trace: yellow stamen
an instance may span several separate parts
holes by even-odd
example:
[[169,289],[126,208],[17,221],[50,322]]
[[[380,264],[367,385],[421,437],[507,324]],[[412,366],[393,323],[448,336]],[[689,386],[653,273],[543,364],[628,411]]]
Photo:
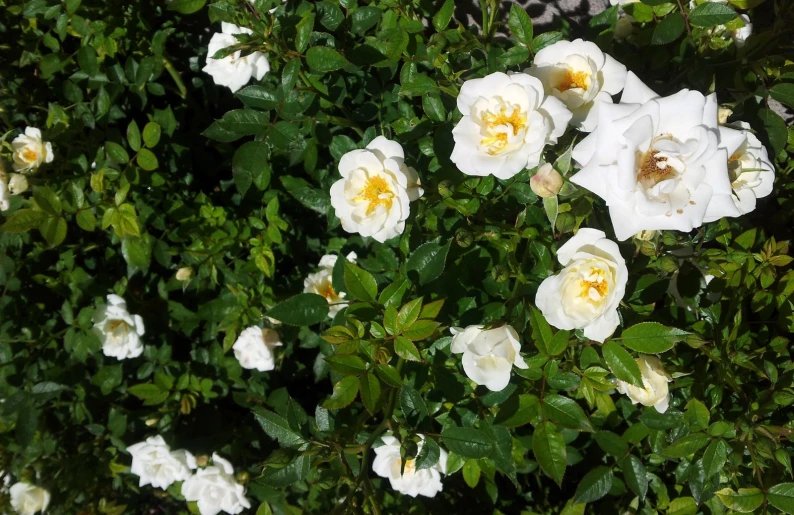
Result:
[[38,153],[31,149],[27,148],[23,150],[22,155],[23,159],[27,162],[33,162],[37,160],[38,158]]
[[482,120],[488,130],[489,136],[482,138],[481,145],[488,147],[495,147],[487,151],[492,155],[505,149],[508,143],[508,132],[495,132],[496,127],[509,125],[515,137],[525,128],[527,121],[527,116],[516,107],[514,107],[508,116],[506,107],[502,107],[499,113],[495,114],[488,111],[482,115]]
[[646,188],[652,187],[665,180],[671,179],[676,177],[676,170],[671,166],[667,164],[667,158],[658,156],[659,152],[654,150],[643,155],[638,156],[640,161],[638,173],[638,181]]
[[589,75],[585,72],[574,72],[569,69],[567,69],[560,83],[558,84],[557,89],[562,92],[575,88],[583,89],[587,89],[587,82]]
[[385,206],[387,210],[391,209],[394,197],[394,193],[384,178],[379,176],[373,176],[368,179],[366,185],[354,200],[364,200],[368,202],[366,213],[368,215],[372,214],[378,206]]
[[603,271],[593,267],[591,267],[589,273],[589,277],[596,276],[596,281],[584,280],[580,280],[581,290],[580,296],[590,298],[590,290],[595,289],[599,296],[602,298],[607,295],[610,286],[603,276]]
[[332,298],[336,296],[336,293],[331,283],[330,282],[322,288],[319,292],[319,294],[327,299],[328,299]]

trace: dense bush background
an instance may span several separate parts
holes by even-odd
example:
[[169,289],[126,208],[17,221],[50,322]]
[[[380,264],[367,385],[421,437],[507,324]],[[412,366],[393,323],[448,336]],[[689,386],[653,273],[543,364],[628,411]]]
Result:
[[[794,511],[794,493],[769,504],[764,492],[791,479],[794,388],[790,339],[794,324],[794,269],[791,264],[794,131],[769,108],[770,97],[791,106],[794,98],[793,4],[786,0],[730,0],[742,12],[749,6],[756,33],[741,50],[688,19],[686,3],[649,0],[626,8],[639,23],[628,41],[613,41],[617,6],[595,17],[582,34],[557,19],[558,32],[533,34],[515,11],[507,28],[499,23],[497,2],[483,1],[482,32],[457,24],[452,1],[239,1],[107,2],[100,0],[0,0],[0,111],[4,157],[11,141],[26,126],[39,127],[55,148],[55,160],[30,178],[32,193],[14,196],[0,235],[0,469],[45,486],[54,494],[50,513],[181,513],[188,509],[175,486],[167,493],[137,486],[124,448],[156,433],[199,456],[218,452],[231,459],[259,513],[427,512],[582,513],[572,500],[592,500],[589,512],[722,513],[760,499],[758,512]],[[777,160],[776,191],[748,216],[709,224],[689,234],[669,232],[620,245],[630,271],[622,328],[650,320],[691,333],[662,357],[674,377],[672,409],[662,416],[615,394],[602,348],[573,333],[562,349],[548,349],[545,322],[530,309],[538,283],[556,270],[553,252],[580,225],[611,231],[604,204],[586,191],[573,189],[559,198],[558,212],[548,214],[528,186],[529,170],[506,182],[465,177],[449,162],[460,80],[529,66],[532,53],[560,37],[594,40],[663,95],[684,87],[715,92],[737,119],[748,121]],[[401,142],[426,189],[402,237],[381,245],[341,231],[327,196],[340,156],[382,134]],[[262,323],[269,308],[297,294],[323,254],[352,252],[378,283],[378,296],[318,325],[283,325],[276,371],[244,371],[229,350],[242,328]],[[485,454],[453,458],[442,494],[420,502],[399,496],[371,472],[371,444],[384,428],[421,433],[452,451],[444,430],[473,426],[489,443]],[[448,327],[503,321],[519,329],[529,367],[499,394],[472,387],[449,349]],[[233,95],[202,73],[208,40],[222,20],[252,28],[255,35],[241,39],[239,49],[265,51],[273,68],[264,80]],[[115,291],[146,323],[145,355],[125,362],[106,358],[91,330],[93,310]],[[539,469],[531,444],[542,414],[538,401],[552,394],[574,399],[578,408],[551,424],[567,443],[567,468],[559,486]],[[441,325],[416,343],[420,360],[377,334],[386,303],[398,307],[418,298],[445,303],[424,313]],[[366,403],[330,393],[345,375],[361,375],[380,392]],[[546,157],[567,173],[573,130]],[[698,308],[683,310],[665,292],[676,269],[681,293]],[[253,415],[286,423],[282,449]],[[368,372],[329,362],[324,357],[358,355]],[[349,327],[351,337],[320,336],[332,325]],[[339,259],[334,286],[351,293]],[[730,497],[713,495],[723,489],[758,488]],[[597,486],[581,480],[592,470],[600,473]],[[700,268],[717,277],[704,290]],[[192,268],[190,281],[174,277],[183,266]]]

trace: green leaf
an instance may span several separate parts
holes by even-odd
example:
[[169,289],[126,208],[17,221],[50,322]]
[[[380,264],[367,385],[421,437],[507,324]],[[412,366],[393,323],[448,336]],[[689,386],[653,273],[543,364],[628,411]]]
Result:
[[454,13],[454,9],[455,5],[454,0],[445,0],[443,4],[433,17],[432,22],[436,30],[440,32],[446,29]]
[[729,448],[727,443],[720,439],[718,439],[711,442],[704,452],[702,459],[702,464],[705,477],[709,478],[717,474],[721,471],[727,460],[727,456]]
[[561,486],[563,477],[567,463],[567,453],[564,439],[552,422],[543,422],[537,426],[533,435],[532,442],[532,449],[536,459],[540,468],[554,480],[557,484]]
[[410,286],[410,282],[406,279],[397,279],[396,281],[385,288],[381,293],[378,302],[385,307],[392,306],[396,306],[400,304],[405,293]]
[[56,216],[60,215],[63,210],[61,201],[57,194],[52,189],[47,186],[37,186],[33,188],[33,197],[39,207],[45,212],[51,215]]
[[93,212],[89,209],[85,208],[77,212],[75,219],[79,227],[87,231],[94,231],[96,227],[97,219]]
[[606,495],[612,486],[614,478],[612,470],[609,467],[601,466],[592,470],[585,475],[579,484],[574,498],[576,503],[591,503],[601,498]]
[[262,133],[270,124],[270,120],[267,114],[262,112],[251,109],[236,109],[227,112],[222,118],[220,122],[223,129],[224,130],[238,136],[254,135]]
[[707,407],[700,401],[696,399],[692,399],[687,403],[684,418],[685,422],[689,425],[690,430],[694,432],[707,429],[709,426],[710,413]]
[[338,355],[328,356],[325,359],[331,369],[343,375],[360,375],[367,371],[367,365],[361,358],[355,355],[339,354]]
[[[328,213],[330,206],[330,196],[326,191],[312,187],[308,182],[303,179],[290,176],[282,176],[278,178],[289,193],[304,206],[320,214],[325,215]],[[270,167],[268,166],[267,176],[269,182],[270,172]]]
[[560,355],[567,349],[569,341],[570,335],[569,331],[565,330],[561,330],[554,334],[551,340],[548,344],[548,354],[551,356],[556,356]]
[[411,386],[405,383],[400,390],[399,395],[400,407],[404,415],[410,422],[414,426],[418,425],[428,414],[428,409],[421,395]]
[[663,18],[654,30],[651,40],[651,45],[662,45],[674,42],[678,39],[685,30],[686,26],[683,16],[678,10]]
[[402,83],[400,90],[400,95],[407,96],[420,96],[432,93],[436,91],[438,87],[434,80],[426,75],[420,73],[416,73],[411,76],[410,81]]
[[564,427],[581,431],[593,431],[592,426],[586,415],[580,406],[573,400],[569,398],[554,394],[545,395],[541,405],[544,413],[548,418]]
[[375,366],[375,374],[385,383],[394,388],[398,388],[402,386],[403,382],[399,372],[395,367],[387,364],[379,364]]
[[157,169],[159,165],[158,161],[156,157],[149,149],[145,148],[141,148],[138,153],[136,161],[139,166],[143,169],[148,171],[152,171]]
[[39,230],[42,235],[50,246],[53,247],[57,246],[65,240],[67,233],[67,225],[65,219],[61,217],[49,218],[44,220],[39,226]]
[[492,443],[485,433],[478,429],[471,427],[449,427],[441,432],[441,438],[446,447],[451,451],[465,458],[473,459],[484,458],[488,457],[492,451]]
[[30,209],[23,209],[14,212],[10,215],[0,229],[3,232],[18,234],[24,233],[38,227],[47,218],[47,214],[41,211]]
[[142,400],[149,400],[157,398],[165,392],[158,385],[151,383],[142,383],[128,388],[127,392]]
[[421,297],[408,302],[400,308],[396,318],[395,327],[397,333],[401,332],[408,326],[412,325],[418,318],[421,312],[422,303],[423,299]]
[[359,377],[354,376],[347,376],[334,385],[332,396],[323,402],[324,409],[334,410],[343,408],[350,404],[356,397],[358,393],[360,385]]
[[155,147],[158,143],[160,139],[161,135],[161,127],[158,123],[154,122],[148,122],[145,126],[143,132],[143,139],[145,146],[151,148]]
[[772,147],[773,161],[775,156],[779,155],[785,148],[788,135],[786,124],[784,120],[779,115],[773,111],[768,109],[762,109],[758,111],[758,116],[764,126],[770,146]]
[[623,472],[624,478],[630,489],[642,500],[644,500],[648,489],[648,481],[646,469],[641,460],[636,455],[628,455],[620,461],[620,466]]
[[323,297],[319,295],[308,293],[301,293],[274,306],[268,311],[267,316],[275,319],[289,325],[302,326],[309,326],[323,321],[328,317],[329,308],[327,300]]
[[183,14],[191,14],[196,12],[203,8],[206,3],[206,0],[174,0],[171,2],[166,4],[168,10],[176,11]]
[[306,52],[314,26],[315,15],[310,12],[303,16],[303,17],[296,27],[295,44],[295,48],[298,53]]
[[238,148],[234,155],[232,166],[234,183],[240,195],[244,197],[256,178],[264,177],[262,183],[266,186],[270,180],[269,152],[267,144],[257,141],[249,141]]
[[432,120],[436,122],[446,122],[447,113],[440,96],[437,92],[432,92],[422,96],[422,103],[425,114]]
[[518,65],[528,60],[530,56],[530,51],[527,47],[518,45],[511,48],[499,56],[498,60],[501,65],[505,67]]
[[532,394],[520,394],[520,395],[512,397],[500,405],[499,410],[493,423],[507,427],[519,427],[540,418],[540,403],[538,397]]
[[623,457],[629,451],[628,443],[618,435],[610,431],[597,431],[594,436],[598,446],[607,453],[617,457]]
[[641,373],[638,365],[633,357],[622,347],[614,341],[607,341],[603,346],[602,351],[606,362],[609,368],[618,379],[643,389],[644,386]]
[[371,274],[345,259],[344,266],[344,281],[347,292],[351,294],[355,299],[367,302],[374,302],[377,296],[378,290],[376,280]]
[[780,102],[794,108],[794,83],[779,83],[771,87],[769,91],[771,97]]
[[735,10],[729,6],[711,2],[707,2],[697,6],[689,14],[689,20],[692,25],[708,28],[727,23],[734,19],[737,15]]
[[239,90],[236,95],[246,106],[264,110],[270,110],[278,106],[279,102],[277,94],[267,87],[256,85],[251,85]]
[[767,492],[767,499],[770,504],[788,515],[794,515],[794,483],[781,483],[771,487]]
[[534,33],[533,24],[530,17],[523,8],[517,4],[513,4],[510,9],[508,21],[508,25],[513,36],[516,40],[525,45],[531,45]]
[[394,341],[394,348],[396,354],[406,360],[413,361],[422,361],[419,351],[413,342],[402,336],[397,336]]
[[256,483],[273,488],[284,488],[304,480],[308,477],[311,465],[311,456],[307,455],[299,455],[285,467],[281,468],[267,468],[260,477],[256,479]]
[[351,21],[351,31],[357,34],[361,34],[373,27],[380,21],[383,11],[374,6],[363,6],[355,10],[350,17]]
[[129,162],[129,156],[125,149],[120,145],[114,142],[109,141],[105,143],[105,149],[108,156],[111,160],[119,164],[125,164]]
[[556,31],[552,31],[548,32],[544,32],[533,39],[530,48],[533,53],[537,53],[544,48],[564,39],[564,35],[560,32]]
[[693,454],[708,444],[712,440],[708,435],[701,433],[695,433],[684,437],[665,448],[661,453],[663,455],[672,458],[684,458]]
[[148,269],[151,261],[151,243],[148,236],[141,237],[135,236],[127,236],[122,241],[122,254],[129,267],[134,270],[137,269],[143,270]]
[[406,263],[406,271],[417,271],[419,278],[419,283],[422,285],[429,283],[439,277],[443,272],[445,267],[447,255],[450,247],[450,241],[443,245],[433,242],[429,242],[419,246],[409,257]]
[[437,442],[431,438],[425,438],[419,453],[416,458],[415,462],[416,470],[429,469],[438,463],[440,456],[440,447]]
[[764,494],[759,488],[740,488],[737,492],[729,488],[724,488],[714,493],[726,507],[737,512],[744,513],[751,513],[761,506],[764,500]]
[[360,391],[361,399],[365,407],[371,414],[375,413],[381,394],[381,386],[379,381],[375,375],[371,373],[367,373],[361,377]]
[[137,124],[134,120],[129,123],[127,130],[127,141],[131,149],[136,152],[141,148],[141,134]]
[[401,332],[402,336],[412,341],[420,341],[426,339],[431,336],[440,325],[440,323],[430,320],[418,320],[412,324]]
[[292,428],[287,420],[280,415],[262,408],[258,407],[254,409],[254,415],[258,423],[269,437],[278,441],[282,447],[297,447],[306,442],[300,432]]
[[624,330],[620,338],[623,344],[627,347],[638,352],[649,354],[659,354],[671,349],[675,343],[683,340],[689,333],[675,328],[671,328],[655,322],[643,322],[632,326]]
[[539,310],[533,306],[530,309],[530,322],[532,330],[532,337],[539,351],[544,354],[548,354],[549,347],[553,338],[552,329]]
[[543,202],[544,210],[548,219],[550,223],[551,227],[555,227],[557,218],[559,213],[559,203],[557,195],[551,197],[543,198]]
[[307,51],[306,58],[309,67],[316,71],[323,73],[338,70],[348,65],[348,61],[334,49],[326,47],[312,47]]

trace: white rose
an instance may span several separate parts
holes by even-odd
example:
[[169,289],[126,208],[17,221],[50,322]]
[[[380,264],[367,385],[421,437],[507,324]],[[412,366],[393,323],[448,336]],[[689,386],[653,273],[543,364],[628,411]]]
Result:
[[27,127],[24,134],[18,136],[12,141],[13,155],[13,167],[15,171],[23,171],[34,170],[44,163],[48,163],[52,161],[54,157],[51,143],[43,141],[40,129],[31,127]]
[[556,252],[558,260],[565,268],[558,274],[545,279],[541,284],[536,295],[536,304],[548,322],[555,327],[566,330],[583,329],[585,336],[601,343],[612,334],[620,323],[617,308],[624,295],[628,276],[627,268],[616,243],[605,238],[604,231],[582,228]]
[[17,195],[25,192],[28,188],[28,181],[25,175],[19,174],[10,174],[8,185],[8,189],[12,195]]
[[46,489],[26,483],[19,482],[10,487],[10,499],[11,505],[19,515],[32,515],[38,512],[44,513],[49,505],[51,496]]
[[239,361],[242,367],[248,369],[255,369],[263,372],[275,369],[275,360],[274,351],[275,347],[282,346],[278,332],[272,329],[258,327],[254,326],[248,328],[241,332],[233,346],[235,358]]
[[[325,297],[329,305],[329,318],[334,318],[339,311],[348,304],[345,300],[346,292],[341,292],[337,293],[334,288],[332,279],[333,273],[333,269],[337,260],[337,256],[329,254],[322,257],[319,264],[320,269],[318,272],[309,274],[304,281],[304,293],[312,293]],[[356,262],[357,256],[355,252],[350,252],[345,259],[352,263]]]
[[253,76],[257,80],[261,80],[270,69],[270,65],[266,56],[260,52],[254,52],[241,58],[241,51],[235,52],[222,59],[216,59],[212,57],[218,51],[238,43],[233,34],[252,34],[251,30],[228,23],[222,22],[222,33],[215,33],[209,42],[208,49],[207,61],[203,71],[211,75],[215,84],[228,87],[234,93],[248,83]]
[[557,195],[563,184],[563,177],[553,167],[552,163],[546,163],[539,168],[534,176],[530,177],[530,187],[533,192],[540,197],[547,198]]
[[463,353],[462,364],[466,375],[477,384],[486,386],[490,391],[501,391],[508,385],[513,365],[522,369],[529,368],[520,354],[520,343],[518,334],[512,326],[505,325],[489,330],[483,330],[483,326],[469,326],[464,329],[454,327],[449,330],[453,335],[451,349],[452,353]]
[[753,25],[748,15],[742,14],[738,16],[745,24],[740,28],[730,31],[731,36],[735,44],[738,48],[742,48],[745,44],[746,40],[752,35],[753,31]]
[[197,501],[198,508],[201,515],[216,515],[222,511],[234,515],[240,513],[251,505],[244,495],[245,491],[244,487],[236,482],[232,465],[226,460],[213,453],[212,460],[214,465],[198,470],[182,484],[181,492],[187,501]]
[[675,230],[687,232],[702,225],[707,208],[713,196],[730,194],[731,187],[727,171],[727,151],[719,148],[720,134],[717,123],[718,108],[715,94],[707,97],[696,91],[684,90],[667,97],[660,98],[630,71],[620,104],[603,103],[600,107],[598,127],[574,147],[572,156],[582,169],[569,180],[591,191],[606,201],[617,239],[624,240],[643,230]]
[[593,131],[597,125],[599,104],[603,102],[612,103],[612,95],[616,95],[622,90],[626,80],[627,70],[625,66],[600,50],[596,44],[580,39],[572,41],[559,41],[541,50],[536,54],[533,66],[525,72],[540,79],[547,93],[561,100],[572,113],[571,125],[585,132]]
[[[374,448],[376,455],[372,467],[373,471],[380,477],[388,478],[393,489],[403,494],[413,497],[420,495],[433,498],[443,487],[440,474],[446,473],[447,452],[441,448],[439,460],[435,465],[427,469],[417,470],[415,464],[415,460],[407,460],[402,474],[401,475],[402,461],[400,451],[400,443],[394,436],[381,436],[385,445]],[[421,451],[425,439],[424,435],[418,435],[421,439],[417,452]]]
[[172,451],[162,437],[158,435],[128,447],[127,451],[132,455],[131,473],[140,477],[139,486],[151,485],[156,488],[166,489],[176,481],[185,481],[190,477],[192,469],[197,467],[194,455],[184,450]]
[[627,395],[634,404],[640,403],[645,406],[653,406],[659,413],[663,413],[669,408],[669,392],[668,383],[672,380],[670,376],[664,369],[660,360],[656,357],[643,355],[636,362],[640,369],[644,388],[640,388],[617,379],[617,389],[619,393]]
[[419,199],[423,194],[418,175],[414,169],[405,165],[403,149],[399,143],[389,140],[382,136],[378,136],[363,149],[353,150],[342,157],[339,164],[339,171],[342,178],[333,184],[330,191],[331,203],[345,231],[371,237],[381,243],[402,233],[410,211],[410,202]]
[[145,332],[142,318],[138,315],[132,315],[127,311],[126,302],[120,296],[112,294],[107,296],[107,304],[97,309],[94,314],[94,323],[93,330],[102,343],[103,353],[107,356],[114,357],[120,360],[138,357],[143,353],[143,344],[140,338]]
[[9,209],[10,205],[10,201],[11,193],[8,186],[6,176],[0,173],[0,211],[5,211]]
[[723,217],[739,216],[755,210],[757,199],[765,197],[772,193],[775,176],[775,169],[764,146],[750,130],[750,126],[743,121],[733,126],[723,126],[719,127],[720,141],[720,149],[724,149],[727,162],[731,191],[719,195],[715,194],[708,206],[704,221],[711,222]]
[[497,72],[482,78],[468,80],[462,85],[457,101],[457,106],[463,117],[453,129],[454,148],[450,158],[464,174],[476,176],[494,175],[498,179],[507,180],[527,168],[533,168],[539,164],[544,146],[552,144],[563,134],[572,115],[559,99],[544,96],[543,86],[539,79],[523,73],[509,75]]

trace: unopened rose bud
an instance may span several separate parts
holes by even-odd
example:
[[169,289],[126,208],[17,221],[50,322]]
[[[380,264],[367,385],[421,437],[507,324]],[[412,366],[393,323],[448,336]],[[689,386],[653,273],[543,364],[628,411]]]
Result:
[[442,198],[446,198],[450,197],[453,193],[451,189],[451,185],[452,185],[451,181],[445,180],[439,183],[438,187],[438,191]]
[[159,417],[155,417],[148,419],[145,421],[145,425],[149,427],[152,427],[156,425],[159,421],[160,420]]
[[206,455],[199,455],[195,457],[195,458],[197,466],[202,467],[206,466],[210,458]]
[[18,174],[11,174],[10,179],[8,184],[10,193],[13,195],[21,194],[27,190],[29,185],[27,179],[24,175]]
[[471,232],[462,228],[457,231],[455,236],[457,244],[462,248],[466,248],[470,246],[473,242],[474,238]]
[[543,198],[549,198],[557,195],[563,183],[563,178],[553,167],[550,163],[546,163],[538,169],[537,173],[530,179],[530,185],[533,192],[537,195]]
[[242,484],[246,484],[249,479],[249,475],[247,471],[242,471],[238,473],[237,472],[236,476],[238,483]]
[[633,24],[634,19],[631,16],[625,15],[619,18],[616,24],[614,31],[614,39],[624,39],[628,37],[632,34],[634,29]]
[[653,239],[656,233],[656,231],[652,230],[642,230],[635,235],[635,238],[641,241],[649,241]]
[[185,281],[189,280],[192,276],[193,271],[191,267],[182,267],[177,271],[176,275],[176,279],[180,281]]
[[728,120],[729,117],[733,114],[732,110],[728,108],[720,107],[718,111],[718,121],[720,125],[726,124]]

